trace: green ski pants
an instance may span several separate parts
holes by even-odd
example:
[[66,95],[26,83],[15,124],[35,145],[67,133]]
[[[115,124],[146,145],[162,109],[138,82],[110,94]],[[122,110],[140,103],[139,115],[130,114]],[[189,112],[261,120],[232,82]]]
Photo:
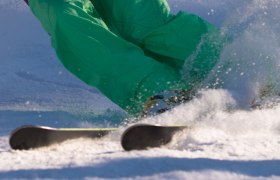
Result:
[[[132,114],[135,114],[141,111],[143,102],[149,97],[163,90],[184,89],[189,89],[194,87],[198,83],[205,78],[214,65],[219,54],[220,44],[214,42],[219,33],[217,29],[197,16],[180,11],[177,15],[172,15],[166,0],[44,0],[29,0],[29,4],[33,13],[40,21],[42,25],[51,37],[52,45],[54,47],[59,58],[66,68],[86,83],[97,88],[106,96],[115,103]],[[181,70],[184,64],[187,65],[188,72],[185,75],[187,79],[182,79]]]

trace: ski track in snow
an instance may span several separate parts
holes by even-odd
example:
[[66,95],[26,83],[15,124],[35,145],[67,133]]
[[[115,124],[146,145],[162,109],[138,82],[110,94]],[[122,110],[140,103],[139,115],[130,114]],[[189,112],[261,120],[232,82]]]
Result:
[[[118,107],[111,103],[96,90],[85,85],[65,70],[56,57],[50,45],[49,38],[22,0],[0,0],[0,64],[0,85],[0,179],[107,179],[111,178],[122,179],[280,179],[280,105],[269,109],[259,109],[253,110],[241,108],[238,103],[235,89],[232,85],[233,92],[225,90],[202,90],[199,95],[190,102],[159,116],[141,120],[144,123],[175,124],[192,124],[192,129],[177,133],[172,142],[165,147],[140,151],[126,152],[122,150],[119,140],[123,129],[99,140],[80,139],[67,141],[63,143],[44,148],[27,151],[17,151],[11,150],[8,144],[8,135],[14,128],[24,124],[37,124],[58,127],[69,127],[110,126],[112,121],[118,121],[124,118]],[[169,0],[173,11],[176,12],[182,8],[198,14],[220,27],[232,10],[246,3],[239,1],[233,2],[224,0],[208,1],[199,1]],[[264,1],[256,0],[251,2],[257,6],[266,6]],[[250,36],[246,36],[228,48],[237,49],[239,42]],[[244,99],[241,92],[237,92],[242,102],[251,100]],[[254,14],[254,5],[250,8],[249,14]],[[246,21],[251,18],[244,15],[242,20]],[[239,86],[243,91],[247,87]],[[260,67],[261,74],[266,74]],[[271,52],[276,52],[277,46]],[[237,9],[238,13],[243,9]],[[245,41],[252,45],[251,41]],[[240,74],[240,70],[235,72]]]

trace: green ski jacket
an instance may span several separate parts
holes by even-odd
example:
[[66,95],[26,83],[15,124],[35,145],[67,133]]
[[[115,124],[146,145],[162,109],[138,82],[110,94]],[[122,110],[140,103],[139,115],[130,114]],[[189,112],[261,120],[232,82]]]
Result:
[[[209,73],[216,63],[220,53],[222,38],[217,28],[195,15],[184,12],[180,12],[176,15],[171,14],[166,0],[29,0],[29,4],[33,13],[40,21],[42,25],[51,37],[52,45],[56,51],[57,55],[66,68],[87,84],[95,87],[116,104],[134,115],[142,110],[142,104],[151,96],[163,90],[186,89],[195,88]],[[181,72],[183,66],[186,73],[183,78]]]

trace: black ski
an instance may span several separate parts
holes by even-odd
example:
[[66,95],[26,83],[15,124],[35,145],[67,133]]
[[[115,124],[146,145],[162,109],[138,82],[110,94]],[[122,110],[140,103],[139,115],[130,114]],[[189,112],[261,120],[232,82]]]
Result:
[[174,134],[179,131],[189,128],[191,127],[187,125],[177,126],[165,126],[161,125],[143,124],[137,124],[127,128],[124,132],[121,139],[121,144],[124,149],[124,150],[128,151],[133,150],[142,150],[150,148],[160,147],[160,146],[168,144],[172,139]]
[[[47,146],[58,143],[68,140],[82,137],[89,138],[100,138],[104,136],[113,131],[119,130],[116,128],[54,128],[42,126],[36,126],[29,125],[16,128],[11,134],[9,142],[12,149],[19,150],[25,150],[37,148]],[[121,144],[124,150],[128,151],[133,150],[142,150],[150,148],[159,147],[167,144],[171,141],[174,134],[178,131],[190,128],[191,127],[187,125],[177,126],[168,126],[148,124],[136,124],[127,128],[123,133],[121,139]]]
[[55,128],[40,126],[23,126],[14,130],[11,134],[9,141],[10,145],[12,149],[21,150],[25,150],[42,147],[45,146],[49,146],[49,145],[62,142],[66,140],[83,137],[90,138],[98,138],[102,137],[115,130],[117,130],[117,128]]

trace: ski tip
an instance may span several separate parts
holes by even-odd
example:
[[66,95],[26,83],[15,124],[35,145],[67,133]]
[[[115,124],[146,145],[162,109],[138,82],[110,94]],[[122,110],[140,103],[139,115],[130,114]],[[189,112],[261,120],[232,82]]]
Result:
[[172,140],[174,134],[179,131],[181,130],[190,128],[190,126],[188,125],[169,125],[149,124],[136,124],[127,128],[122,135],[121,140],[121,144],[124,150],[128,151],[135,150],[146,150],[144,149],[159,147],[168,143]]
[[12,149],[17,150],[26,150],[30,149],[29,144],[26,143],[26,139],[32,139],[36,138],[36,134],[33,133],[35,129],[35,131],[49,130],[56,129],[51,127],[32,125],[25,125],[21,126],[12,131],[9,138],[9,144]]

